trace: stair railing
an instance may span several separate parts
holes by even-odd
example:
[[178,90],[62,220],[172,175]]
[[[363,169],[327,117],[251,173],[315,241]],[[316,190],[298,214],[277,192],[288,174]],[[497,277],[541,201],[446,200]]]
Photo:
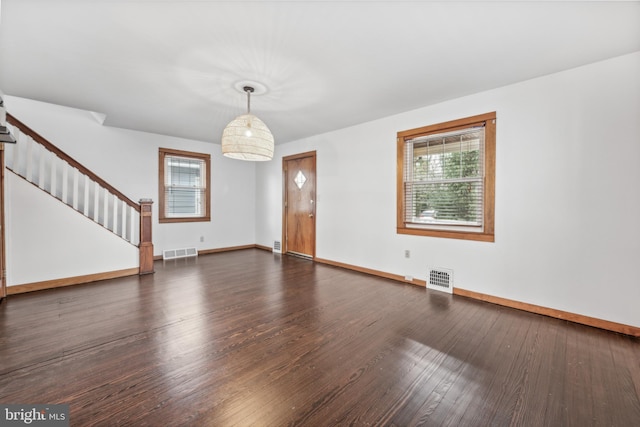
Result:
[[7,122],[18,143],[5,146],[5,156],[6,168],[105,228],[140,249],[140,274],[153,273],[153,247],[151,239],[151,199],[142,199],[139,204],[132,200],[46,139],[7,112]]

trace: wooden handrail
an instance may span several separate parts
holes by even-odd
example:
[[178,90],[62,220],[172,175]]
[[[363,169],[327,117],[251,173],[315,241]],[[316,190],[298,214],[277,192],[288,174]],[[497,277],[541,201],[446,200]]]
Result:
[[140,212],[140,205],[130,199],[104,180],[67,154],[29,127],[13,116],[9,113],[7,113],[7,122],[20,129],[21,132],[31,137],[35,141],[42,145],[52,152],[95,182],[116,196],[137,211]]

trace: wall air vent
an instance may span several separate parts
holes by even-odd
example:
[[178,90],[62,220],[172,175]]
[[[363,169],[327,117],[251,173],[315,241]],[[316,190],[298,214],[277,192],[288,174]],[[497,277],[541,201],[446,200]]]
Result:
[[273,253],[281,254],[282,253],[281,242],[279,241],[274,241],[273,248]]
[[427,288],[430,289],[446,292],[452,294],[453,292],[453,270],[449,269],[437,268],[433,268],[428,270],[427,282]]
[[194,257],[198,255],[197,248],[193,247],[192,248],[172,249],[163,251],[163,260],[177,259],[179,258]]

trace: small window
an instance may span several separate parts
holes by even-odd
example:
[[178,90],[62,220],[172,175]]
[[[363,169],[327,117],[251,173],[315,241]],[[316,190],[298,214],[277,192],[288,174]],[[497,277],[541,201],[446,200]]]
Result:
[[487,241],[494,241],[495,133],[496,112],[400,132],[397,139],[398,165],[397,188],[398,205],[397,233]]
[[168,222],[210,221],[210,155],[206,154],[159,148],[159,180],[160,186],[159,193],[159,222]]

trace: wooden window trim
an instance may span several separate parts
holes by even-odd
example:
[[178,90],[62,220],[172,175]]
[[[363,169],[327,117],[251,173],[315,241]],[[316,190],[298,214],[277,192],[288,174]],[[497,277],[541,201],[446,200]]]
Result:
[[[158,179],[159,193],[159,223],[203,222],[209,222],[211,219],[211,166],[210,154],[163,148],[159,148],[159,175]],[[165,189],[164,185],[165,179],[165,174],[164,167],[166,155],[171,155],[198,159],[205,161],[206,175],[206,181],[205,179],[206,189],[205,216],[200,217],[167,217],[165,210]]]
[[[496,164],[495,160],[496,148],[496,112],[479,115],[403,131],[397,133],[397,234],[403,234],[480,241],[495,242],[495,174]],[[474,232],[407,227],[404,218],[405,205],[404,188],[404,148],[406,140],[434,133],[458,130],[485,123],[485,168],[484,191],[484,223],[482,232]]]

